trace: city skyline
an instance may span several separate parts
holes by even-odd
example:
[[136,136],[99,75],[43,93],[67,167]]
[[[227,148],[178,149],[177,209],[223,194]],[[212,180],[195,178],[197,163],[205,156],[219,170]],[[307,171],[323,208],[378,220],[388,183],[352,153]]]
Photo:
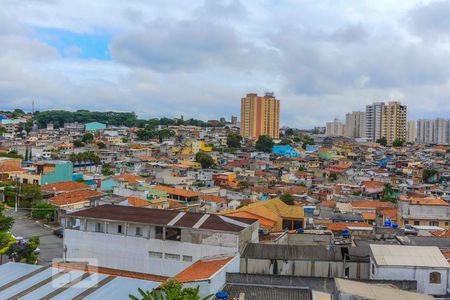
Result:
[[[19,5],[12,1],[6,1],[0,14],[0,45],[3,49],[0,55],[0,104],[5,109],[19,108],[29,110],[34,99],[37,109],[99,110],[134,111],[142,118],[187,116],[204,120],[238,114],[241,96],[248,93],[274,92],[281,101],[280,125],[303,128],[318,126],[338,115],[343,116],[349,111],[362,110],[364,105],[372,102],[397,100],[409,106],[409,119],[449,117],[448,97],[450,68],[441,62],[449,58],[448,46],[450,1],[411,1],[399,3],[390,1],[351,1],[345,2],[257,3],[246,1],[192,2],[181,8],[175,3],[154,3],[136,2],[124,4],[99,1],[73,4],[50,1],[24,2]],[[266,26],[268,20],[274,26]]]

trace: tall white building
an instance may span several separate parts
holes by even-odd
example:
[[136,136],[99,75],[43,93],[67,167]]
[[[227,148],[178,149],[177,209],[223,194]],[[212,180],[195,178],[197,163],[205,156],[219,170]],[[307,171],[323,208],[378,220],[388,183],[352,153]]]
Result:
[[435,144],[439,144],[444,145],[450,144],[450,119],[437,118],[439,119],[422,119],[418,120],[417,125],[417,141],[421,143]]
[[413,143],[416,141],[417,135],[417,130],[416,121],[414,120],[409,120],[407,123],[407,142],[409,143]]
[[366,124],[365,129],[365,137],[374,142],[382,137],[382,117],[384,102],[376,102],[366,106],[366,113],[365,120]]
[[365,136],[365,112],[355,111],[346,114],[346,121],[344,131],[344,135],[350,137],[357,138],[361,138]]
[[336,117],[333,122],[327,122],[326,125],[326,135],[329,136],[344,136],[345,132],[344,133],[345,129],[344,123],[340,122]]

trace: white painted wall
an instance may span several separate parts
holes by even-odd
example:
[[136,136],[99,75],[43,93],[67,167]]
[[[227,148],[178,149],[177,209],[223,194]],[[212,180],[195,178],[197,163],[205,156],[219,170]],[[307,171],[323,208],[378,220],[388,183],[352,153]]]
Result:
[[[238,255],[239,250],[235,239],[233,246],[214,246],[217,241],[217,237],[209,236],[205,242],[200,244],[188,243],[187,242],[152,239],[146,239],[146,231],[143,232],[144,237],[127,236],[118,234],[109,234],[75,230],[66,228],[64,232],[64,244],[67,248],[66,256],[67,260],[78,258],[98,259],[98,266],[166,276],[173,276],[180,272],[194,262],[202,258],[219,255],[226,255],[233,256]],[[167,259],[154,258],[149,256],[149,251],[192,256],[192,262],[183,262],[181,256],[179,261]],[[130,234],[134,235],[134,231],[131,230]],[[112,227],[111,223],[108,228]]]
[[[393,280],[417,280],[417,292],[433,295],[445,295],[446,291],[449,286],[449,276],[450,268],[433,268],[411,267],[401,267],[391,266],[387,267],[383,266],[377,266],[374,262],[372,257],[371,260],[370,279]],[[429,283],[429,276],[431,272],[441,272],[441,284],[435,284]],[[374,268],[374,272],[372,272],[372,268]]]

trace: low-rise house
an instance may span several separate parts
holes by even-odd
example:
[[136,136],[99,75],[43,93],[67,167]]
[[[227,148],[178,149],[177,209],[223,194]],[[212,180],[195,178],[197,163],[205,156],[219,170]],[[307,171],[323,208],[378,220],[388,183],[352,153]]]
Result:
[[413,280],[417,281],[417,292],[433,295],[446,295],[449,287],[450,266],[438,247],[407,246],[399,245],[392,245],[370,244],[370,278],[384,280]]
[[438,198],[416,198],[400,197],[398,204],[398,219],[401,226],[408,224],[418,226],[435,226],[450,230],[450,209],[448,201]]
[[113,205],[103,205],[67,214],[66,218],[64,236],[64,243],[66,250],[66,259],[88,257],[97,257],[99,266],[110,268],[120,268],[125,270],[167,276],[174,276],[197,261],[209,257],[217,255],[227,255],[231,256],[240,255],[248,242],[258,242],[258,221],[251,219],[238,218],[207,214]]

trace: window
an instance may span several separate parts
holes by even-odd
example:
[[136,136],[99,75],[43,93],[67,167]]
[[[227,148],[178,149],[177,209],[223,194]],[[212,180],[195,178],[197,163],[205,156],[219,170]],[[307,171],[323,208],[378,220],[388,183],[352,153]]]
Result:
[[349,277],[350,273],[350,268],[348,267],[346,267],[344,273],[344,277],[347,278]]
[[192,256],[183,255],[182,260],[185,262],[192,262],[193,258]]
[[156,258],[162,259],[161,258],[163,257],[163,253],[161,252],[159,252],[149,251],[149,257]]
[[449,225],[449,222],[446,222],[444,223],[446,227],[447,226]]
[[431,226],[439,226],[439,222],[437,221],[430,221],[429,224]]
[[438,272],[431,272],[429,276],[429,282],[435,284],[440,284],[441,282],[441,274]]
[[404,223],[405,225],[409,224],[409,221],[405,220]]
[[178,260],[179,262],[180,258],[180,255],[176,254],[166,253],[165,255],[165,259],[172,260]]
[[419,224],[420,226],[420,221],[414,221],[414,225],[418,226]]
[[163,239],[163,232],[164,228],[162,227],[157,226],[156,228],[155,226],[155,239]]
[[371,267],[372,275],[376,274],[375,273],[375,266],[376,265],[372,264],[372,269]]
[[142,231],[141,227],[136,227],[135,235],[138,236],[142,236]]
[[179,228],[166,228],[166,240],[180,241],[181,239],[181,229]]
[[118,225],[117,229],[117,233],[122,234],[123,233],[122,229],[122,225]]
[[95,223],[95,232],[103,232],[103,224],[101,223]]

